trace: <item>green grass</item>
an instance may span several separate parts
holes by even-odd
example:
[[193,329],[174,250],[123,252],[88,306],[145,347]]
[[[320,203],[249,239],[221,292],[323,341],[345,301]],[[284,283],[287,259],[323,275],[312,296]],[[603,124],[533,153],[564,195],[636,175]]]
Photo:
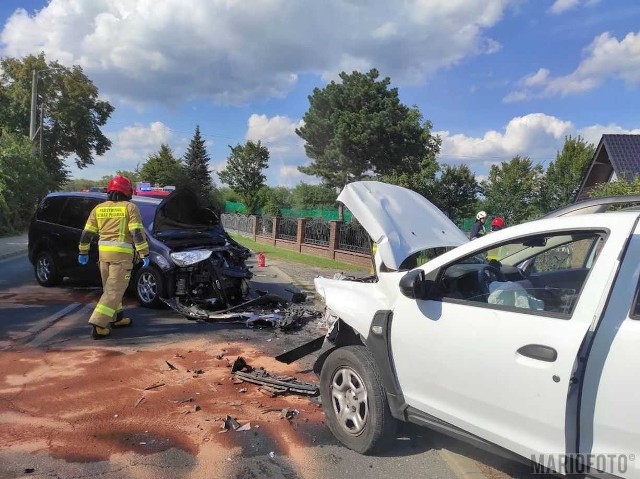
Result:
[[269,258],[296,262],[313,266],[330,269],[358,271],[369,271],[369,267],[366,267],[332,260],[325,258],[294,252],[289,250],[268,245],[254,241],[246,237],[231,233],[230,236],[240,244],[256,252],[263,252]]

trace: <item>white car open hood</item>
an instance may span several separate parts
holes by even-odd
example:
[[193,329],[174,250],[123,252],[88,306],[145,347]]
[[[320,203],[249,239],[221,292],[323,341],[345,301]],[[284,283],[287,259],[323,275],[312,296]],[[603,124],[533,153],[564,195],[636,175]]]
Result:
[[465,234],[440,210],[423,196],[411,190],[398,186],[375,181],[360,181],[347,184],[337,199],[348,208],[377,244],[378,253],[386,266],[391,269],[398,270],[402,262],[413,253],[430,248],[459,246],[469,241]]

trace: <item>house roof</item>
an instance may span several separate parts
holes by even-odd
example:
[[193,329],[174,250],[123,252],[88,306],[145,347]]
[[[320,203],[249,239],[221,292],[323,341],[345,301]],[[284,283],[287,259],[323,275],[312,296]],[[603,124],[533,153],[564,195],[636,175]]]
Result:
[[596,149],[593,157],[574,199],[576,201],[587,198],[591,190],[598,184],[609,181],[614,173],[619,179],[628,175],[632,177],[640,173],[640,135],[626,134],[603,134]]
[[604,134],[601,139],[607,152],[609,160],[614,170],[619,177],[628,172],[633,175],[640,174],[640,135],[624,134]]

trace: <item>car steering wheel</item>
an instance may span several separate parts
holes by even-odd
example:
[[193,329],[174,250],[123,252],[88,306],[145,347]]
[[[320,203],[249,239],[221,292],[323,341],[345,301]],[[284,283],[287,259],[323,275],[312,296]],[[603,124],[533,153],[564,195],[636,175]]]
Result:
[[506,279],[500,269],[495,267],[491,265],[483,265],[478,271],[478,283],[482,292],[485,294],[489,294],[489,283],[496,281],[505,282]]

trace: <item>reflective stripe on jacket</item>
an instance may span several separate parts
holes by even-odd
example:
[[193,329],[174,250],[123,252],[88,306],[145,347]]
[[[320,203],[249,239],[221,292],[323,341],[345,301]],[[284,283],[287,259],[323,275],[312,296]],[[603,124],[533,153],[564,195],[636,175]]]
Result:
[[136,205],[127,201],[116,202],[112,201],[107,201],[95,207],[90,214],[83,231],[79,246],[80,254],[87,254],[92,236],[98,233],[99,239],[98,245],[101,260],[108,260],[113,261],[131,259],[135,248],[142,257],[149,255],[149,249],[140,214]]

